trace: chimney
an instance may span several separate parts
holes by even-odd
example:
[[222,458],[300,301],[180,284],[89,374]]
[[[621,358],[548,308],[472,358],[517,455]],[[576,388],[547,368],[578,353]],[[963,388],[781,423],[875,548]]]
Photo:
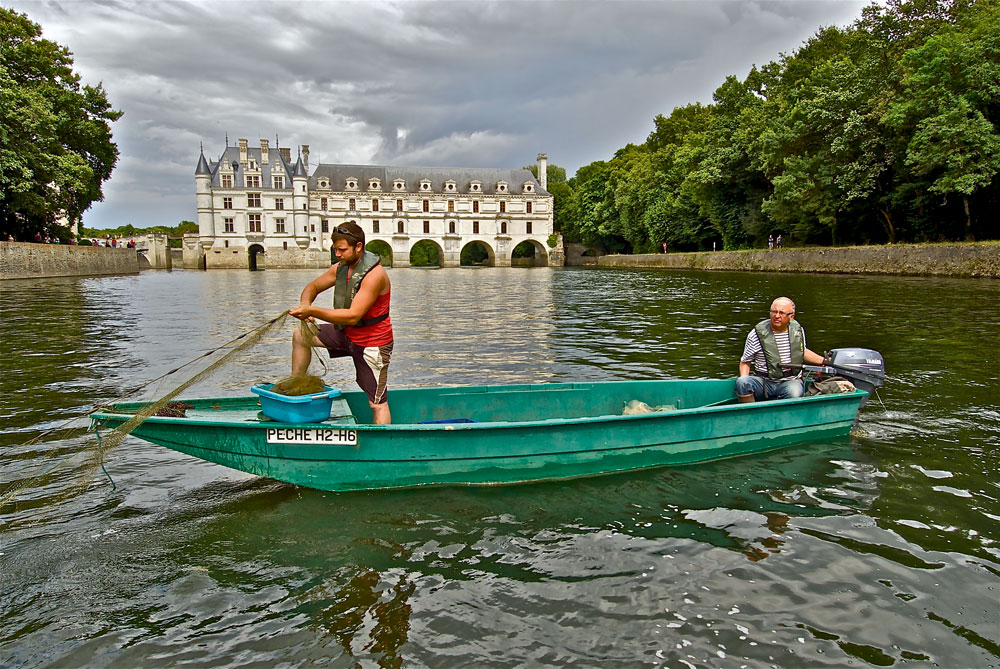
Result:
[[269,163],[269,140],[265,139],[260,139],[261,155],[261,161],[262,165]]
[[286,164],[290,164],[290,147],[282,147],[278,149],[278,150],[283,160]]
[[309,167],[309,145],[305,144],[301,146],[301,148],[303,163],[306,170],[308,171]]
[[248,158],[248,140],[244,138],[240,138],[238,141],[240,158],[239,158],[241,165],[246,165]]
[[542,190],[547,191],[547,154],[543,153],[539,153],[537,157],[538,165],[538,180]]

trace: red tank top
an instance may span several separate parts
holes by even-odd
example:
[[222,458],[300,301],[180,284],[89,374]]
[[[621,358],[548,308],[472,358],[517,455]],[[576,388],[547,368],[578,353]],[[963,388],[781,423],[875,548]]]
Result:
[[[352,342],[359,346],[381,346],[393,342],[393,334],[391,322],[391,317],[371,325],[355,327],[351,326],[345,327],[345,333]],[[362,319],[373,318],[389,312],[391,289],[383,295],[380,295]]]

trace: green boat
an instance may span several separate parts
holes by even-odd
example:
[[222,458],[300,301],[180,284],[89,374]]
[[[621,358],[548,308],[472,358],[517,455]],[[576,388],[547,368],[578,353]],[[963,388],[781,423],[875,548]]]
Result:
[[[330,399],[329,418],[320,422],[294,423],[269,420],[256,396],[183,400],[191,406],[183,417],[149,417],[131,433],[149,442],[248,473],[320,490],[347,491],[435,485],[492,485],[556,480],[675,465],[684,465],[766,451],[806,441],[819,441],[848,435],[868,391],[859,389],[851,392],[742,404],[735,397],[733,379],[696,379],[397,389],[391,392],[393,425],[373,425],[366,396],[361,392],[346,392]],[[148,404],[122,403],[91,413],[92,424],[99,431],[117,428]],[[623,408],[633,399],[660,410],[623,416]]]

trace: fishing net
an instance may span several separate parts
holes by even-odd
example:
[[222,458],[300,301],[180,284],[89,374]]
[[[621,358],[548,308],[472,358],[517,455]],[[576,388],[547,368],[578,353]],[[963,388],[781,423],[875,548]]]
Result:
[[[186,409],[191,407],[181,402],[173,402],[174,398],[192,386],[210,376],[245,351],[258,343],[271,332],[285,323],[288,313],[283,311],[259,327],[243,334],[189,362],[174,369],[148,383],[144,387],[161,380],[197,361],[210,356],[228,346],[233,346],[230,350],[169,392],[155,401],[147,405],[118,427],[104,435],[98,433],[96,443],[91,443],[79,451],[56,461],[39,474],[16,481],[0,492],[0,510],[11,502],[24,490],[49,484],[56,475],[59,467],[79,458],[88,457],[76,484],[56,497],[68,498],[81,492],[90,486],[98,468],[103,469],[103,455],[120,446],[125,437],[152,415],[183,416]],[[302,375],[296,378],[293,389],[304,388],[307,378],[311,384],[319,383],[322,390],[323,380],[314,376]],[[319,332],[315,324],[301,321],[302,333],[311,336],[306,341],[313,341],[312,337]],[[25,444],[30,446],[52,431],[48,431]],[[104,404],[95,408],[105,408]]]

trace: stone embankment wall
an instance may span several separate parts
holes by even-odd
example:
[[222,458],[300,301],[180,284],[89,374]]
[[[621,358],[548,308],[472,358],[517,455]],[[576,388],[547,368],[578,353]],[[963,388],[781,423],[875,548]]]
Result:
[[971,243],[929,244],[765,250],[598,256],[596,260],[596,267],[663,268],[705,270],[870,274],[917,276],[940,276],[1000,279],[1000,243],[994,242]]
[[0,242],[0,280],[54,277],[132,274],[140,273],[137,252],[133,249],[86,246],[13,242]]

